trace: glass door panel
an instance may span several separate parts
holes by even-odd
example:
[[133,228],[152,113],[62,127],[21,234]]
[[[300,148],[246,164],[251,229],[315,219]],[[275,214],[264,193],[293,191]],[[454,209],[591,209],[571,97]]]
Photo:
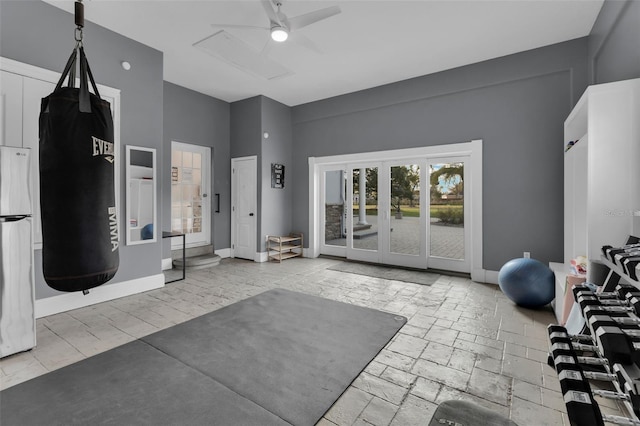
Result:
[[353,192],[352,246],[354,249],[378,251],[378,167],[363,167],[365,168],[354,169],[352,174]]
[[346,171],[342,168],[338,170],[328,170],[323,172],[322,188],[324,209],[321,213],[324,226],[321,244],[321,253],[324,254],[340,256],[346,256],[347,232],[347,207],[346,200],[347,188]]
[[465,200],[467,192],[464,185],[465,173],[465,161],[461,158],[452,158],[429,161],[430,197],[429,230],[429,265],[434,268],[468,272],[469,264],[467,257],[468,249],[466,242],[467,231],[464,223],[469,220]]
[[203,218],[209,217],[207,193],[207,189],[203,177],[209,173],[208,166],[208,161],[205,157],[208,148],[173,142],[172,146],[171,169],[171,230],[187,234],[186,240],[188,245],[201,245],[210,243],[210,235],[208,231],[208,220]]
[[391,198],[390,202],[391,208],[389,226],[389,252],[393,253],[419,256],[421,252],[421,239],[422,235],[421,228],[420,189],[420,166],[415,164],[407,165],[395,166],[390,167],[391,185]]

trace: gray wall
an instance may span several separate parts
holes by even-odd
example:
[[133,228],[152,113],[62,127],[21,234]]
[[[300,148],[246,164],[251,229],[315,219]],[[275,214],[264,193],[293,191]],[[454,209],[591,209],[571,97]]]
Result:
[[261,144],[262,134],[262,119],[261,115],[262,107],[262,97],[258,96],[231,103],[230,109],[231,111],[230,127],[231,141],[230,153],[232,158],[251,156],[257,156],[257,174],[258,180],[257,184],[256,225],[256,247],[260,247],[262,231],[261,228],[261,199],[262,195],[261,186],[261,162],[262,148]]
[[[291,232],[291,206],[292,188],[291,161],[292,155],[291,108],[264,96],[259,96],[231,103],[231,158],[257,155],[257,232],[256,251],[265,251],[265,235],[285,235]],[[285,164],[285,189],[277,189],[271,188],[271,163]],[[269,138],[263,138],[264,131],[269,133]]]
[[608,1],[604,2],[603,6],[589,36],[588,53],[589,78],[590,84],[597,84],[635,78],[640,78],[640,1],[636,0],[618,1]]
[[507,261],[530,251],[533,257],[545,262],[563,260],[563,122],[587,85],[587,39],[575,40],[346,95],[293,107],[293,228],[308,232],[308,157],[355,153],[446,144],[483,138],[483,268],[497,271]]
[[[127,144],[157,148],[159,164],[162,164],[163,82],[163,54],[160,52],[91,23],[91,9],[89,4],[85,10],[84,45],[96,82],[121,90],[121,154]],[[72,15],[40,1],[0,1],[0,55],[18,61],[61,72],[75,44],[73,36],[75,27]],[[124,230],[125,193],[124,184],[124,154],[118,160],[121,167],[120,210],[121,227],[120,266],[116,276],[106,285],[161,273],[161,242],[130,247],[125,245]],[[36,250],[36,298],[41,299],[62,293],[49,288],[43,280],[41,250]],[[124,71],[120,64],[125,59],[133,65],[131,71]],[[163,169],[158,169],[158,177],[161,182],[167,179]],[[157,218],[161,224],[166,219],[159,209]]]
[[[171,83],[164,82],[164,104],[163,147],[165,154],[161,167],[165,170],[171,170],[171,141],[210,147],[212,152],[212,165],[213,173],[211,183],[212,235],[211,240],[215,250],[230,247],[230,104]],[[167,172],[161,183],[161,192],[163,217],[167,217],[163,230],[170,230],[171,204],[171,185],[170,176]],[[163,258],[170,258],[170,243],[166,241],[163,248]],[[216,203],[215,194],[220,193],[220,213],[215,213]]]
[[[262,194],[260,211],[261,229],[259,251],[265,251],[265,235],[287,235],[291,232],[292,216],[291,208],[292,204],[293,184],[292,173],[292,151],[291,108],[285,105],[266,97],[262,97],[262,133],[269,132],[269,138],[262,137],[262,144],[261,157],[262,169],[258,184]],[[284,189],[271,188],[271,163],[283,164],[285,169]]]

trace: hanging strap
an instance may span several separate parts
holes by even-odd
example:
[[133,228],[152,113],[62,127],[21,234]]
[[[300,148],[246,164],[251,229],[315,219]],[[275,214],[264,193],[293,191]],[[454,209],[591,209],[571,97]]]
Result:
[[68,60],[64,70],[58,82],[54,91],[57,91],[61,89],[68,75],[68,87],[75,87],[75,73],[77,57],[80,56],[80,69],[79,108],[80,112],[91,112],[91,107],[89,85],[89,81],[96,96],[101,98],[87,59],[81,43],[78,43],[72,53]]

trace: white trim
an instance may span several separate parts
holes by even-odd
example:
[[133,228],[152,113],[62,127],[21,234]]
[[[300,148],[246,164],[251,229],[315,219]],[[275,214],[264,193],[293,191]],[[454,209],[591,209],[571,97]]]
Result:
[[487,283],[494,284],[498,285],[498,279],[499,271],[497,271],[485,270],[485,277],[484,282]]
[[268,252],[256,252],[254,259],[255,262],[262,263],[266,262],[269,260],[268,256]]
[[229,248],[226,248],[222,249],[217,249],[213,252],[222,258],[227,258],[231,257],[231,249]]
[[51,297],[35,300],[35,314],[36,318],[40,318],[59,313],[64,312],[115,299],[164,287],[164,274],[161,274],[149,276],[127,281],[98,287],[89,290],[87,296],[80,292],[67,293]]
[[164,258],[163,260],[162,258],[161,268],[164,272],[164,270],[169,270],[173,268],[173,259],[171,258]]
[[[482,140],[478,139],[467,142],[425,147],[330,156],[320,157],[309,157],[309,257],[318,257],[320,250],[320,236],[322,232],[319,213],[320,197],[320,182],[325,165],[335,165],[348,164],[352,167],[360,163],[365,163],[421,158],[426,158],[430,160],[447,157],[468,156],[471,166],[471,180],[473,187],[471,194],[472,215],[470,223],[471,229],[469,245],[471,249],[470,262],[469,268],[476,277],[483,267],[482,198]],[[482,273],[479,278],[483,278]]]

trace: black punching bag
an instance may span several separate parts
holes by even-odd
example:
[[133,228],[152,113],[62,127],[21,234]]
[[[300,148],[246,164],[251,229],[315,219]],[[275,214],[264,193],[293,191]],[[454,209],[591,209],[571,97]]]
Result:
[[[83,291],[103,284],[114,276],[119,266],[118,239],[114,186],[114,163],[115,159],[113,122],[109,103],[101,99],[92,75],[82,46],[78,42],[53,93],[42,99],[40,118],[39,160],[40,164],[40,195],[43,239],[43,266],[44,278],[49,286],[60,291]],[[76,61],[79,53],[80,59],[80,88],[74,88]],[[95,94],[90,93],[88,86],[89,78]],[[69,74],[68,87],[63,87],[63,82]]]

